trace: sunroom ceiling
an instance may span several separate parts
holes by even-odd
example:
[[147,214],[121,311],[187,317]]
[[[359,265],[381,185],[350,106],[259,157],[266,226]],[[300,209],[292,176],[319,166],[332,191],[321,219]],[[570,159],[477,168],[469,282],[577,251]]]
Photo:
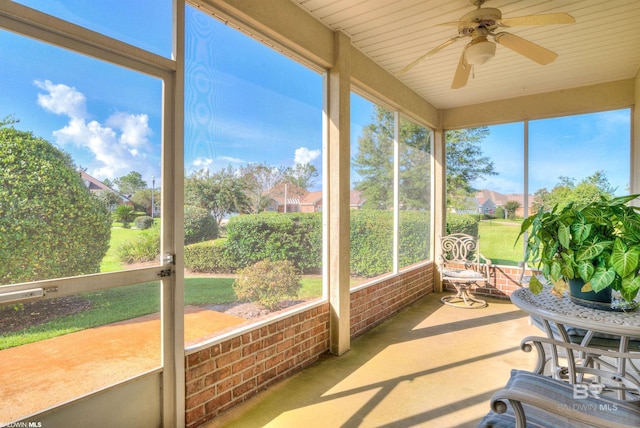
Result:
[[[503,18],[535,14],[567,12],[577,20],[574,25],[526,26],[511,27],[503,30],[527,39],[559,54],[558,58],[550,64],[542,66],[502,46],[497,46],[495,57],[473,71],[466,86],[460,89],[450,89],[461,52],[470,39],[462,39],[425,60],[400,77],[403,82],[437,108],[448,108],[633,78],[640,68],[640,2],[635,0],[489,0],[482,6],[501,9]],[[333,30],[341,30],[350,36],[354,45],[390,73],[396,73],[414,60],[457,34],[457,26],[437,26],[441,23],[455,21],[476,8],[468,0],[291,0]]]

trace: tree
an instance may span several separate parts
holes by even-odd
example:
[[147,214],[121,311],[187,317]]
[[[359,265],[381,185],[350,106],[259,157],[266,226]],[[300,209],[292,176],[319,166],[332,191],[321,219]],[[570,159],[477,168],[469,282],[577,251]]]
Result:
[[576,179],[560,175],[559,181],[550,192],[545,188],[539,189],[534,195],[534,199],[532,206],[535,213],[540,210],[551,211],[555,205],[562,208],[572,201],[581,204],[599,201],[602,196],[608,197],[612,197],[615,189],[609,182],[604,171],[596,171],[591,175],[586,177],[576,185]]
[[485,127],[447,131],[445,137],[446,162],[447,206],[457,208],[463,206],[467,198],[474,196],[477,191],[472,185],[473,181],[489,175],[497,175],[492,161],[482,154],[481,143],[489,134],[489,129]]
[[147,183],[143,180],[141,175],[139,172],[131,171],[130,173],[124,176],[114,179],[113,183],[118,187],[119,191],[123,194],[130,196],[134,194],[139,190],[147,188]]
[[297,163],[294,167],[290,167],[284,170],[283,174],[286,181],[299,187],[307,190],[315,185],[315,181],[314,180],[319,174],[316,167],[308,163],[304,164]]
[[197,242],[201,242],[211,240],[218,238],[219,230],[216,220],[207,210],[199,207],[186,205],[184,208],[184,245],[189,245]]
[[265,193],[270,189],[274,188],[277,184],[283,180],[284,174],[281,168],[270,166],[265,163],[253,163],[240,167],[240,175],[245,185],[245,193],[249,202],[248,212],[253,213],[263,212],[272,199]]
[[522,207],[521,206],[520,202],[514,200],[510,200],[505,203],[505,207],[504,207],[507,212],[508,216],[508,218],[513,219],[515,218],[515,214],[518,208]]
[[[362,179],[355,184],[355,189],[361,191],[366,201],[364,208],[381,209],[390,209],[393,205],[393,175],[394,156],[393,146],[394,132],[393,113],[376,106],[373,113],[372,122],[364,128],[362,136],[358,139],[358,151],[353,159],[354,169]],[[428,185],[430,181],[430,136],[427,128],[402,120],[400,125],[400,179],[402,190],[400,197],[400,206],[404,209],[429,209]]]
[[133,207],[129,205],[118,205],[115,210],[113,215],[116,221],[122,222],[124,228],[128,228],[130,223],[134,220],[135,215],[135,211]]
[[[362,135],[358,141],[358,151],[353,159],[354,169],[361,178],[355,185],[356,189],[362,191],[366,199],[365,208],[390,209],[393,202],[393,134],[394,130],[393,113],[376,106],[370,124],[365,127]],[[446,137],[447,183],[447,198],[449,206],[461,208],[467,199],[475,194],[472,182],[487,175],[496,175],[495,167],[488,157],[482,155],[480,144],[489,132],[487,127],[448,131]],[[430,181],[430,164],[427,160],[430,156],[430,136],[427,128],[402,120],[400,126],[400,163],[401,167],[400,176],[402,191],[400,195],[400,207],[419,208],[429,208],[428,185]]]
[[120,197],[113,191],[107,189],[103,189],[97,192],[96,196],[104,205],[108,209],[112,209],[112,207],[116,206],[120,200]]
[[5,120],[0,122],[0,237],[0,284],[5,284],[79,275],[99,272],[101,262],[109,247],[111,219],[106,207],[85,186],[69,155],[61,151],[42,138],[36,137],[31,132],[21,131],[11,126],[15,121]]
[[185,205],[194,205],[205,209],[213,215],[219,225],[226,215],[233,213],[246,213],[250,211],[251,207],[250,202],[246,194],[246,187],[244,181],[236,176],[235,172],[231,166],[227,168],[212,174],[208,170],[204,169],[197,171],[185,180]]
[[[145,189],[141,189],[137,191],[131,196],[130,200],[137,206],[142,208],[147,213],[151,214],[151,210],[152,202],[157,208],[161,201],[160,196],[160,192],[158,188],[153,189],[147,188]],[[153,198],[151,197],[153,192]]]

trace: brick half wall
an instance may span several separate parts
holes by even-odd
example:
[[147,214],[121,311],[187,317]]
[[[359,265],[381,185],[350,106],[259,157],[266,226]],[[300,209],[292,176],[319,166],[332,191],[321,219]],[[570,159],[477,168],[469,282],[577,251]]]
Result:
[[[186,388],[185,416],[187,428],[196,427],[254,396],[259,392],[312,364],[329,350],[329,303],[321,302],[316,305],[272,322],[207,345],[197,347],[185,353]],[[351,337],[358,337],[405,307],[433,291],[433,263],[426,263],[406,270],[395,276],[357,288],[351,294]]]

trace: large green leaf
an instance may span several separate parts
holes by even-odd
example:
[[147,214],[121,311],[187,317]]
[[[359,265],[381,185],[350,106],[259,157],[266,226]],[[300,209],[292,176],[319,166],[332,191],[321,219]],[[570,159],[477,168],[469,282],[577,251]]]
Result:
[[619,237],[615,241],[610,259],[610,263],[618,274],[623,278],[632,273],[638,270],[638,265],[640,258],[640,248],[636,247],[628,248]]
[[561,253],[562,263],[560,263],[561,273],[565,278],[569,279],[573,279],[575,276],[574,269],[575,263],[573,259],[573,255],[568,253]]
[[572,224],[570,229],[574,242],[580,244],[585,241],[591,232],[593,225],[580,221],[582,222],[577,222]]
[[551,264],[549,274],[552,279],[555,280],[559,279],[562,274],[562,267],[560,263],[554,260]]
[[634,300],[640,289],[640,276],[630,275],[622,279],[622,288],[620,291],[622,296],[626,301],[630,302]]
[[595,269],[592,263],[587,261],[582,261],[584,262],[579,262],[577,267],[577,271],[581,279],[582,278],[586,283],[590,280],[593,275],[595,271]]
[[590,280],[594,292],[599,292],[611,285],[615,279],[616,274],[613,268],[606,269],[606,268],[601,266],[596,268],[594,273]]
[[541,292],[543,288],[543,285],[538,279],[535,275],[533,275],[530,280],[529,285],[529,289],[530,289],[532,293],[537,294]]
[[586,244],[576,252],[575,260],[579,262],[579,261],[592,260],[604,251],[611,244],[610,240],[605,242],[593,242]]
[[563,224],[560,224],[558,228],[558,239],[561,245],[565,248],[570,248],[571,233],[570,228],[570,227]]

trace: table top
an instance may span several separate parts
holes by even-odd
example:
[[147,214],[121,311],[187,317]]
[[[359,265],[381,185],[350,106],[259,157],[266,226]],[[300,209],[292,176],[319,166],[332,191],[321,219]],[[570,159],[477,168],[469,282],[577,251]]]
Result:
[[608,311],[588,308],[575,304],[566,296],[558,297],[551,294],[550,287],[545,287],[541,293],[535,295],[527,288],[520,289],[511,294],[511,302],[527,313],[569,326],[611,334],[636,338],[640,337],[640,310],[629,312]]

